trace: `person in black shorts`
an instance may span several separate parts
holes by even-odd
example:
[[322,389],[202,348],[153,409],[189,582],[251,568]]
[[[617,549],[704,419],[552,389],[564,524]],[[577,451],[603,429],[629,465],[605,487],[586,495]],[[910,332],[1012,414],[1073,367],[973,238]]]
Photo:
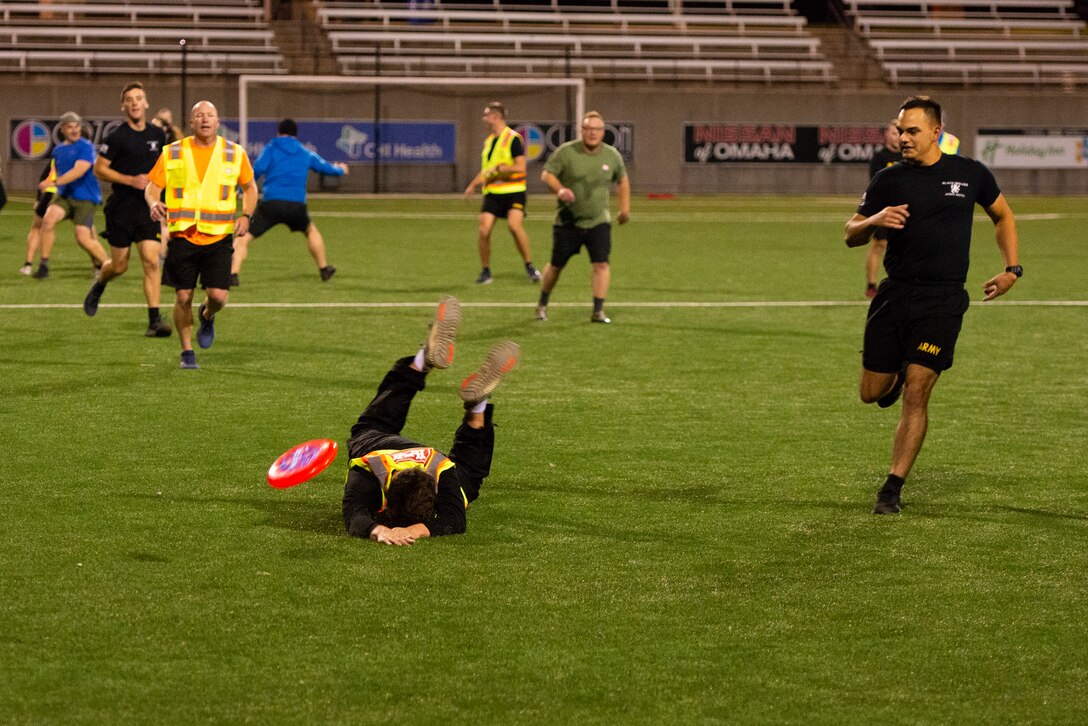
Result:
[[337,270],[327,263],[324,238],[310,219],[307,207],[307,180],[311,170],[324,175],[341,176],[349,173],[348,165],[341,163],[329,163],[319,155],[305,147],[298,139],[298,127],[293,119],[283,119],[278,126],[278,136],[265,145],[253,165],[256,178],[265,177],[260,199],[248,232],[235,238],[230,280],[231,286],[238,286],[240,269],[247,256],[250,242],[278,224],[286,224],[291,231],[306,234],[309,251],[317,266],[321,280],[326,283]]
[[483,203],[478,219],[478,247],[482,270],[476,281],[477,284],[490,284],[493,280],[490,267],[491,233],[497,219],[506,219],[508,228],[522,258],[530,282],[540,282],[541,275],[532,262],[529,238],[524,227],[527,199],[527,158],[521,136],[506,124],[506,107],[500,101],[492,101],[484,108],[482,119],[490,132],[485,140],[481,156],[481,170],[470,182],[464,191],[464,196],[469,198],[481,185],[483,190]]
[[169,337],[173,329],[162,320],[160,313],[160,224],[152,220],[142,192],[149,182],[147,176],[165,147],[166,137],[162,129],[146,121],[148,103],[143,85],[135,81],[125,86],[121,94],[121,108],[125,116],[124,122],[111,131],[100,146],[94,169],[98,179],[112,183],[112,192],[105,205],[106,233],[110,249],[110,259],[103,265],[85,298],[83,307],[87,316],[94,316],[107,283],[127,272],[132,244],[137,245],[143,269],[143,288],[148,307],[148,326],[145,332],[146,337]]
[[[870,181],[881,170],[902,160],[902,156],[899,150],[899,134],[897,126],[897,119],[891,119],[883,130],[884,137],[883,146],[873,154],[869,166],[869,173]],[[867,285],[866,290],[866,297],[871,299],[877,293],[878,272],[886,249],[887,233],[887,228],[878,228],[873,234],[866,258],[865,264]]]
[[982,206],[995,225],[996,242],[1007,266],[983,284],[984,302],[1005,294],[1024,272],[1018,261],[1018,235],[1014,216],[990,171],[977,160],[942,153],[937,143],[941,133],[941,106],[930,97],[916,96],[904,101],[897,119],[903,162],[880,171],[871,182],[855,214],[846,224],[845,241],[850,248],[867,244],[876,228],[888,229],[888,245],[884,263],[887,275],[870,304],[865,328],[860,395],[863,402],[889,407],[902,395],[903,405],[894,440],[890,472],[877,496],[873,514],[899,513],[901,489],[924,442],[928,421],[928,400],[941,372],[952,366],[954,350],[969,297],[964,287],[968,270],[974,204]]

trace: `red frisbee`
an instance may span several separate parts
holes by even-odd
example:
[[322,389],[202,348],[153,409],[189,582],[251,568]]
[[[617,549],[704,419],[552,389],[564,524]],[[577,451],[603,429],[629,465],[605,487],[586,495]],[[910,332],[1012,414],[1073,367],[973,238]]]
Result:
[[268,483],[275,488],[289,488],[307,481],[318,475],[334,461],[338,452],[338,445],[335,441],[327,439],[316,439],[298,445],[285,452],[272,464],[267,474]]

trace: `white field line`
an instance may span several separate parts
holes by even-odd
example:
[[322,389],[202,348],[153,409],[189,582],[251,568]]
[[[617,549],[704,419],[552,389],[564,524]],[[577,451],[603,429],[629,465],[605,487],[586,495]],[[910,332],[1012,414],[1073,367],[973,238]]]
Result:
[[[692,211],[633,213],[632,221],[681,223],[700,223],[715,222],[777,224],[809,224],[813,222],[838,222],[844,224],[853,212],[848,204],[841,213],[803,213],[720,211],[701,212]],[[382,220],[452,220],[475,221],[478,215],[478,210],[460,212],[330,211],[311,211],[309,216],[323,218]],[[1070,219],[1088,219],[1088,213],[1038,213],[1016,215],[1017,221],[1054,221]],[[987,215],[975,215],[974,221],[988,220]],[[545,220],[550,221],[550,212]]]
[[[850,301],[706,301],[608,302],[609,308],[704,309],[742,308],[791,308],[856,307],[870,305],[868,300]],[[280,302],[254,303],[228,303],[228,308],[279,309],[392,309],[434,308],[435,302],[318,302],[302,303]],[[1012,306],[1053,307],[1088,307],[1088,300],[1004,300],[991,303],[974,302],[971,309]],[[67,309],[82,309],[82,303],[28,303],[24,304],[0,304],[0,309],[9,310]],[[517,303],[507,302],[461,302],[462,307],[506,309],[535,308],[536,302]],[[102,303],[99,308],[127,309],[146,308],[146,304],[134,303]],[[584,307],[585,302],[552,302],[548,307]]]

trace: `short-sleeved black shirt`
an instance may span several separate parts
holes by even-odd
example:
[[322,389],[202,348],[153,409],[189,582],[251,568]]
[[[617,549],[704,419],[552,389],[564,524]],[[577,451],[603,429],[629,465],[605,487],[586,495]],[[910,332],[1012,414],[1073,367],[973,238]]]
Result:
[[970,158],[945,154],[933,165],[925,167],[900,162],[881,171],[873,178],[858,208],[858,213],[867,217],[889,206],[908,205],[909,216],[903,230],[889,229],[884,265],[889,277],[899,281],[923,283],[965,282],[968,269],[974,204],[989,207],[1001,193],[993,175],[985,165]]
[[[129,175],[149,174],[164,149],[166,139],[164,131],[155,125],[148,123],[143,131],[136,131],[130,127],[128,123],[122,123],[112,131],[99,146],[99,154],[110,161],[110,168],[119,173]],[[143,203],[143,191],[127,185],[114,183],[112,187],[112,194],[117,198],[110,200],[115,203],[137,200]]]

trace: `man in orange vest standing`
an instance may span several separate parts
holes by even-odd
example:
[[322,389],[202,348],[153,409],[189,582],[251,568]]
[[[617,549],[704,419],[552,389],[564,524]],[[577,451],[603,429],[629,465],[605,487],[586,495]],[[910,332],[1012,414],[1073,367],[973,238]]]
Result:
[[[199,306],[197,340],[201,348],[210,348],[214,339],[214,317],[227,303],[234,235],[246,234],[259,197],[251,164],[244,148],[217,135],[220,124],[217,108],[209,101],[201,101],[193,106],[190,121],[194,135],[167,145],[148,177],[145,198],[154,220],[167,222],[170,238],[163,273],[163,283],[176,289],[174,321],[182,347],[181,369],[198,369],[192,345],[193,317],[191,306],[198,279],[206,291],[206,300]],[[243,189],[242,215],[236,218],[236,189],[240,185]],[[165,203],[160,199],[165,189]]]
[[500,101],[492,101],[485,107],[482,119],[491,132],[485,140],[481,158],[481,172],[473,178],[463,194],[468,198],[481,184],[483,188],[483,202],[478,225],[478,245],[482,268],[476,284],[488,284],[493,281],[490,266],[491,233],[497,218],[505,218],[525,265],[525,270],[531,282],[539,282],[541,278],[531,259],[530,241],[523,225],[526,203],[526,156],[522,139],[506,122],[506,109]]

